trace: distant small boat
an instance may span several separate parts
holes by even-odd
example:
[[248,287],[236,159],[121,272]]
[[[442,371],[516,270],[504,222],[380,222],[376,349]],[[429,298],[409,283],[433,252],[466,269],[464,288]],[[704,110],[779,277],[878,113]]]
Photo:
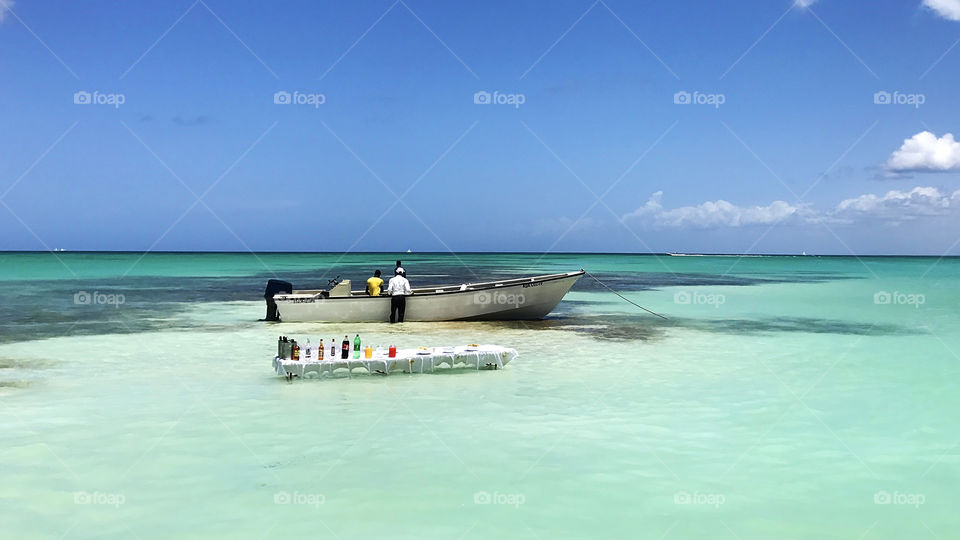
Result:
[[[574,284],[586,272],[582,269],[578,271],[487,282],[415,288],[412,295],[406,297],[405,321],[504,320],[533,320],[543,318],[555,308]],[[333,285],[330,290],[293,290],[289,283],[270,280],[265,295],[267,303],[267,319],[288,322],[386,322],[390,316],[390,296],[368,296],[365,290],[351,291],[349,280]]]

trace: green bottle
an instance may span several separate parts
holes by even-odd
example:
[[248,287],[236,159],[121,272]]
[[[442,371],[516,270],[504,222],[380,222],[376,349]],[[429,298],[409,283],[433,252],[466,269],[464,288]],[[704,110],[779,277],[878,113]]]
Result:
[[359,359],[361,354],[361,341],[358,333],[354,341],[354,346],[353,359]]

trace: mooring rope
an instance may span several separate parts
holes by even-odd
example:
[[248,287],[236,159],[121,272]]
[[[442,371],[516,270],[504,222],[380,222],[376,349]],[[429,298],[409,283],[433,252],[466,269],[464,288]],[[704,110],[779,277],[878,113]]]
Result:
[[611,288],[589,272],[584,270],[585,273],[596,281],[608,290],[627,302],[651,314],[666,320],[669,320],[666,316],[659,314],[640,305],[628,299],[618,292]]

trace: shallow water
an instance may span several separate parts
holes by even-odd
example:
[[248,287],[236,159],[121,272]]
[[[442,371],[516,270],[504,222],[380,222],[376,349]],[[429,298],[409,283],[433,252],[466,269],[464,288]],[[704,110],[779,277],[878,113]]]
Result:
[[[585,277],[547,320],[521,323],[263,324],[263,282],[275,275],[301,286],[319,286],[339,273],[359,284],[373,268],[391,269],[394,256],[299,254],[150,254],[63,254],[60,262],[48,254],[0,254],[0,420],[0,527],[9,537],[281,537],[293,534],[339,537],[572,537],[678,538],[726,535],[742,538],[891,538],[959,535],[951,502],[960,476],[958,356],[960,349],[960,260],[935,258],[667,257],[617,255],[406,255],[403,263],[415,285],[586,268],[625,296],[670,318],[664,321],[637,310]],[[280,333],[313,340],[359,334],[373,344],[408,346],[491,342],[516,347],[522,355],[503,370],[285,381],[272,372],[269,361]],[[124,295],[116,305],[76,304],[74,294]]]

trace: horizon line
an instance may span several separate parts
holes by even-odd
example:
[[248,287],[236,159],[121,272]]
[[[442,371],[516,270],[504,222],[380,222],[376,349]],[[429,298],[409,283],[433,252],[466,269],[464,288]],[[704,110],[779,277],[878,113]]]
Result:
[[585,251],[553,252],[547,253],[536,251],[429,251],[413,252],[391,251],[352,251],[347,253],[340,251],[294,251],[272,250],[257,251],[215,250],[155,250],[146,252],[134,250],[0,250],[0,254],[53,254],[57,255],[74,254],[181,254],[186,255],[197,254],[282,255],[381,255],[388,254],[392,256],[441,255],[530,255],[545,256],[572,255],[615,255],[675,257],[679,256],[752,257],[819,257],[842,258],[892,258],[896,257],[929,258],[960,258],[960,255],[926,254],[892,254],[888,253],[866,254],[841,254],[825,253],[819,254],[797,253],[733,253],[711,252],[619,252]]

